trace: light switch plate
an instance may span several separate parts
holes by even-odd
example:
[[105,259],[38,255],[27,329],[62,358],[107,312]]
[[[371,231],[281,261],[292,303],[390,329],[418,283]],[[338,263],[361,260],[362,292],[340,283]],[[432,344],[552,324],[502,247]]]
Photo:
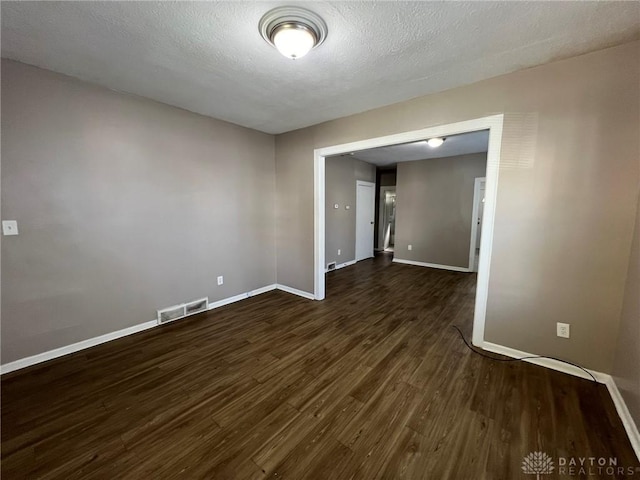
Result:
[[2,225],[3,235],[7,236],[12,235],[18,235],[18,230],[17,221],[13,220],[4,220],[3,222],[2,220]]

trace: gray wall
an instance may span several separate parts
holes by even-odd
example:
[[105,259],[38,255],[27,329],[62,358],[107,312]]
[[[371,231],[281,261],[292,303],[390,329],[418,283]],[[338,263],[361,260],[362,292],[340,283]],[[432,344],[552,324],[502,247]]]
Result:
[[[400,163],[397,170],[395,258],[434,264],[467,268],[469,264],[471,225],[475,177],[485,177],[487,153]],[[412,245],[412,251],[408,250],[408,244]]]
[[[2,60],[2,218],[18,220],[20,236],[2,237],[2,359],[4,363],[155,319],[156,309],[205,296],[213,301],[275,283],[275,186],[274,137],[140,98],[110,91],[56,73]],[[217,275],[224,275],[224,286],[216,286]]]
[[[325,171],[326,186],[325,193],[326,206],[325,249],[325,263],[335,262],[339,264],[355,260],[356,204],[356,182],[359,180],[375,182],[376,172],[375,166],[356,159],[343,157],[326,158]],[[347,205],[351,206],[349,210],[344,209]],[[335,204],[339,205],[338,209],[333,208]],[[342,251],[338,256],[338,249]]]
[[[486,322],[485,337],[488,341],[536,354],[557,356],[603,372],[611,373],[635,217],[639,164],[640,42],[631,43],[489,79],[481,82],[370,111],[277,136],[276,149],[278,236],[278,282],[311,292],[313,288],[314,149],[501,113],[505,114]],[[556,338],[556,322],[571,322],[571,340]]]
[[629,410],[636,424],[640,426],[640,198],[639,196],[634,236],[629,264],[619,333],[616,348],[616,354],[614,364],[613,376]]

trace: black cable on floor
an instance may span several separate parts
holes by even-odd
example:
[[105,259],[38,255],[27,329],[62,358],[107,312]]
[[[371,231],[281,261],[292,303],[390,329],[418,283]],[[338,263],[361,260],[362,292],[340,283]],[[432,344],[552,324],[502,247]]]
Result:
[[462,339],[468,348],[475,353],[486,358],[496,361],[506,362],[521,361],[529,359],[545,358],[561,362],[575,367],[580,369],[586,373],[592,378],[595,383],[598,383],[594,375],[586,369],[574,363],[564,360],[553,357],[536,355],[531,356],[527,356],[519,358],[497,358],[493,356],[486,354],[469,344],[465,337],[463,333],[458,326],[452,324],[452,327],[456,329],[460,335]]

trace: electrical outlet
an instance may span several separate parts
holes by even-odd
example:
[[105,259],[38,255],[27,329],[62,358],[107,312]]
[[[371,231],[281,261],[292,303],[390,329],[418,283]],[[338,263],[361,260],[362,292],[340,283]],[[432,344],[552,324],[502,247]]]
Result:
[[408,250],[411,251],[412,250],[412,246],[410,243],[408,246]]
[[339,257],[341,254],[341,249],[338,249],[337,254]]
[[3,220],[2,223],[2,227],[3,235],[7,236],[12,235],[18,235],[18,230],[17,221],[13,220]]
[[223,276],[218,276],[217,279],[217,284],[220,285],[218,286],[223,285],[224,281],[224,280]]
[[570,324],[562,323],[557,323],[557,336],[559,337],[566,338],[570,338]]

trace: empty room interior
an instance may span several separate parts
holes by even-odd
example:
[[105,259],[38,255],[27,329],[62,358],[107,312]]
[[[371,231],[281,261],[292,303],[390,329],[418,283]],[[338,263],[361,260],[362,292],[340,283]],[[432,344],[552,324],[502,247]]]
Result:
[[250,2],[2,1],[1,7],[1,309],[0,328],[1,474],[3,479],[519,479],[640,478],[640,2]]

